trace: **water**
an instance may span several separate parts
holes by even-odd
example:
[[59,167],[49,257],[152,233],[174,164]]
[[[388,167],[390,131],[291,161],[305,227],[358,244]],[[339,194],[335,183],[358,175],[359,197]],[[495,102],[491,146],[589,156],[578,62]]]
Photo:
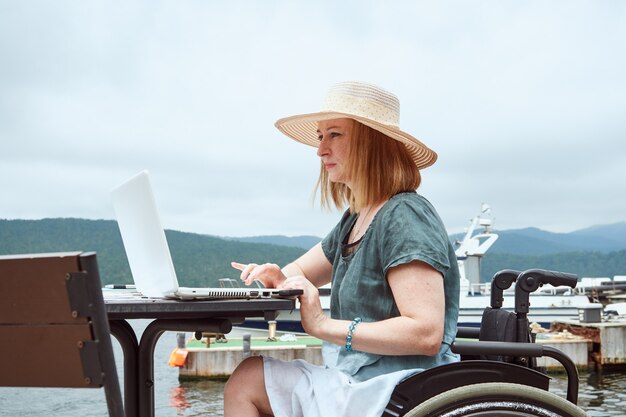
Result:
[[[581,372],[578,405],[586,411],[588,415],[593,417],[618,416],[622,417],[626,416],[626,372],[622,371],[605,371],[603,372]],[[550,391],[565,398],[566,392],[566,378],[562,375],[550,375],[554,378],[550,385]]]
[[[176,332],[166,332],[160,338],[155,350],[155,404],[157,417],[182,417],[203,416],[214,417],[223,415],[222,395],[224,386],[224,381],[178,381],[178,370],[167,365],[167,361],[176,344]],[[17,417],[57,416],[62,417],[103,417],[108,415],[103,389],[84,389],[0,388],[0,416]],[[579,404],[591,417],[618,416],[626,416],[626,372],[606,372],[600,373],[590,372],[581,374]],[[556,375],[550,390],[564,397],[566,388],[565,379],[561,376]],[[139,332],[146,326],[147,322],[136,320],[132,324]],[[121,359],[121,349],[114,340],[116,358]],[[240,337],[244,332],[236,329],[228,337]],[[118,374],[122,375],[121,360],[118,360]]]

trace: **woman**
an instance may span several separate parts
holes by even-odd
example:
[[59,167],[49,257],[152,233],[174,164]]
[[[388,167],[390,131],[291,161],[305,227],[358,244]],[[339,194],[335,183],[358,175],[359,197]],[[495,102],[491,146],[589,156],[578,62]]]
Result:
[[[459,274],[455,254],[440,218],[427,200],[415,192],[421,181],[419,170],[433,164],[437,156],[433,151],[399,128],[399,101],[393,94],[373,85],[357,82],[347,82],[331,87],[322,112],[278,119],[276,127],[292,139],[317,147],[322,166],[318,186],[323,206],[349,207],[337,225],[321,242],[295,261],[282,268],[272,264],[234,264],[246,285],[257,279],[269,287],[303,289],[299,308],[306,333],[326,341],[323,346],[324,368],[298,360],[286,362],[270,358],[252,357],[241,363],[226,384],[224,396],[224,416],[380,416],[397,382],[423,369],[458,360],[449,349],[455,335],[458,315]],[[332,281],[331,318],[323,315],[317,287]]]

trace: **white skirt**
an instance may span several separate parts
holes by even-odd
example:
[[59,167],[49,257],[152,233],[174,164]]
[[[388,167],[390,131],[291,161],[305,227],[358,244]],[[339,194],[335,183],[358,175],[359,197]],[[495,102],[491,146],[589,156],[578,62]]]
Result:
[[422,369],[404,370],[378,376],[362,382],[351,380],[349,376],[337,370],[321,366],[314,365],[302,360],[284,361],[268,357],[263,357],[264,367],[264,379],[269,400],[275,417],[326,417],[330,416],[353,417],[380,417],[389,401],[393,390],[399,381],[411,375],[418,373]]

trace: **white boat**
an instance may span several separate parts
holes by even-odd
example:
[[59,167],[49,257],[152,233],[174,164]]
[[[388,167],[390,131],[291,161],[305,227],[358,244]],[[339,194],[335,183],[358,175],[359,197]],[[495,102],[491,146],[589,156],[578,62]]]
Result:
[[626,320],[626,302],[620,302],[616,303],[612,303],[605,306],[605,312],[606,312],[615,319],[615,318],[624,319]]
[[[466,326],[479,326],[483,310],[491,304],[490,283],[480,283],[480,266],[482,258],[497,240],[499,236],[493,232],[493,222],[490,205],[482,204],[480,214],[471,219],[463,238],[456,242],[456,253],[461,279],[459,325]],[[554,321],[578,317],[578,307],[589,303],[587,296],[569,287],[564,286],[554,287],[550,285],[545,285],[529,295],[529,312],[528,317],[530,322],[536,322],[545,327]],[[514,283],[509,290],[504,291],[503,308],[514,312]]]
[[[459,326],[479,326],[483,311],[491,302],[490,283],[480,283],[480,265],[482,258],[499,237],[493,231],[493,221],[490,205],[482,204],[480,214],[471,219],[463,238],[455,243],[457,260],[461,276],[460,297]],[[575,289],[565,286],[557,286],[545,285],[529,295],[529,309],[528,318],[531,323],[538,323],[544,327],[549,327],[551,322],[579,318],[579,308],[594,300],[592,294],[598,294],[598,289],[617,288],[618,291],[626,291],[626,277],[616,276],[614,280],[601,278],[581,280]],[[278,331],[299,333],[303,332],[297,307],[294,311],[281,313],[276,321]],[[503,308],[514,312],[514,285],[504,292]],[[330,309],[330,284],[320,288],[322,307],[329,315]],[[260,328],[267,329],[267,323],[260,320],[249,320],[239,327]]]

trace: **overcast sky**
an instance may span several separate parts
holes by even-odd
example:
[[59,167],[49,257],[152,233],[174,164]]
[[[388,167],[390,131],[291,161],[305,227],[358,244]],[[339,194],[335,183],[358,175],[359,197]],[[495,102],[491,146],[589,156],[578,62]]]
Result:
[[626,1],[318,1],[0,1],[0,218],[38,219],[48,217],[114,218],[109,190],[141,170],[149,169],[165,228],[226,236],[327,234],[341,214],[322,211],[312,195],[320,164],[314,149],[285,138],[272,126],[278,117],[319,110],[328,86],[344,80],[368,81],[393,91],[401,101],[401,127],[438,152],[439,162],[423,171],[422,193],[436,206],[450,233],[462,231],[484,202],[491,205],[497,229],[536,227],[555,232],[568,232],[593,225],[626,221]]

